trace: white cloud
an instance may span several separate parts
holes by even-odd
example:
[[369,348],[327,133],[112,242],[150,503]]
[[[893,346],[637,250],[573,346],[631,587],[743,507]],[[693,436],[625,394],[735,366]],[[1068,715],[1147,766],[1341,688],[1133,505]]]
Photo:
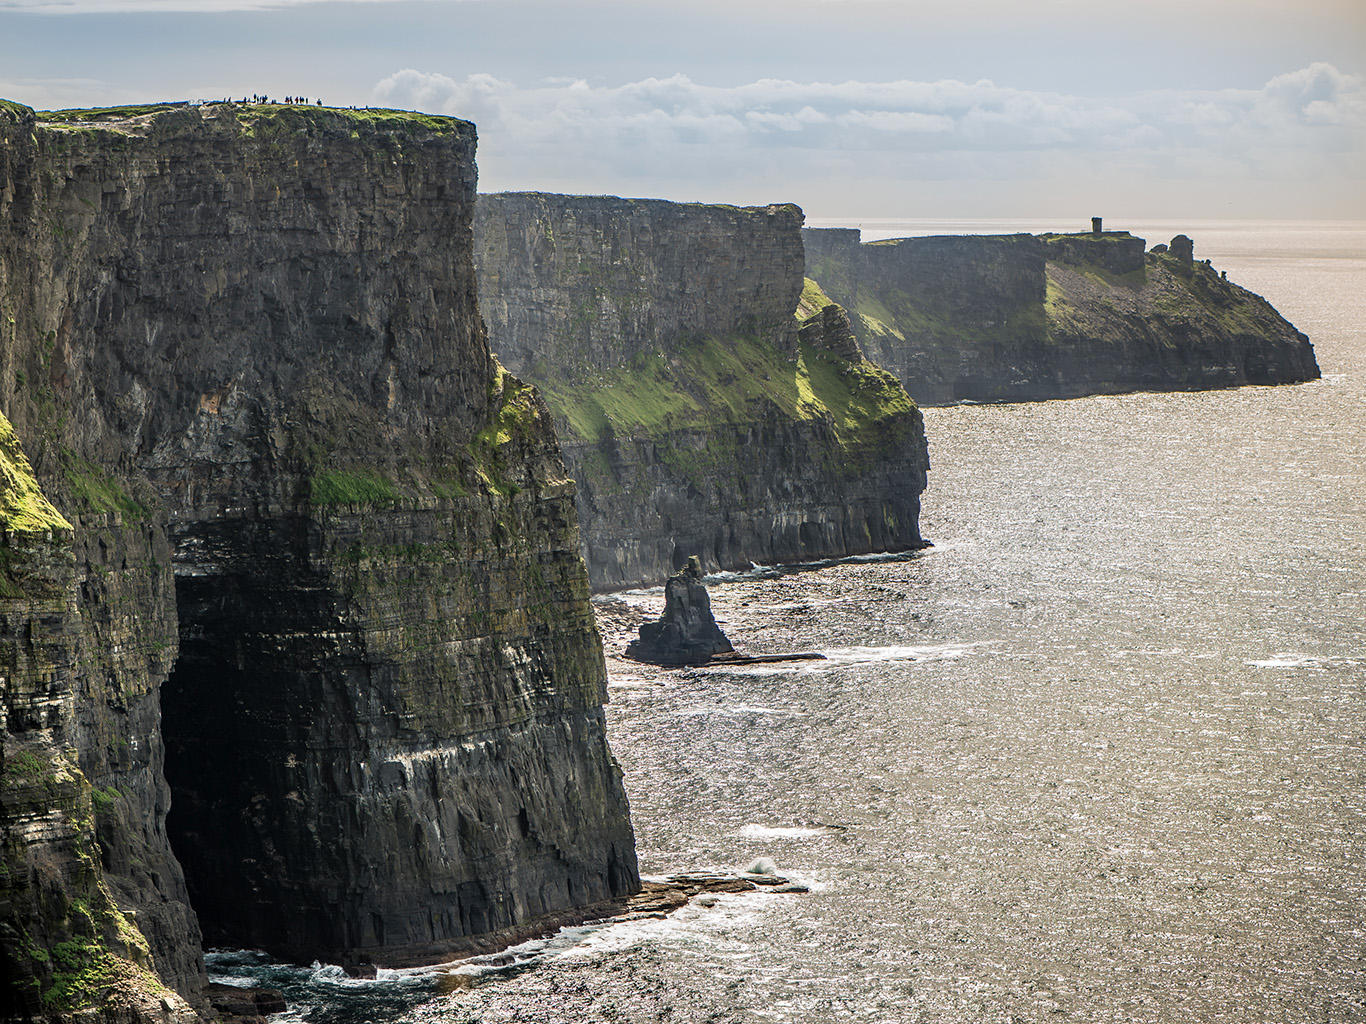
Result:
[[835,121],[843,127],[864,128],[877,132],[900,133],[933,133],[954,131],[955,125],[953,118],[940,114],[931,114],[917,111],[853,110],[836,116]]
[[12,11],[53,15],[147,13],[216,13],[234,11],[248,11],[331,2],[363,3],[367,4],[399,2],[404,0],[0,0],[0,12]]
[[1272,184],[1329,178],[1338,184],[1366,165],[1366,82],[1322,63],[1276,77],[1259,90],[1186,91],[1150,90],[1104,99],[1010,88],[987,81],[797,82],[767,78],[727,88],[705,85],[680,74],[610,86],[561,79],[525,85],[477,73],[461,79],[406,68],[376,84],[376,102],[468,117],[479,126],[485,186],[666,194],[705,181],[715,188],[788,187],[790,196],[821,176],[857,175],[850,184],[888,188],[912,181],[1028,181],[1083,174],[1097,181],[1136,181],[1178,173],[1213,191],[1228,177]]

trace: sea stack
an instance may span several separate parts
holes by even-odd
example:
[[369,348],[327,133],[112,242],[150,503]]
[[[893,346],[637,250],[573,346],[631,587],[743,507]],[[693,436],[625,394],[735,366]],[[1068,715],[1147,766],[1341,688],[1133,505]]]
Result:
[[665,587],[665,608],[660,620],[641,625],[638,639],[627,646],[626,655],[640,661],[670,666],[706,664],[714,655],[733,653],[734,649],[725,634],[718,626],[712,613],[699,558],[693,554],[683,569],[668,578]]

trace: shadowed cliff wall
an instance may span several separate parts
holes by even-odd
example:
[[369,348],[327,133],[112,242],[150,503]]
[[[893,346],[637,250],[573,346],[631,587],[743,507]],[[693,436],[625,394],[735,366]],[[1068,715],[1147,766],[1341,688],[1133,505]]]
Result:
[[493,348],[508,365],[537,384],[555,414],[568,467],[578,484],[585,554],[595,589],[657,583],[696,553],[707,569],[747,568],[753,562],[787,562],[921,546],[917,517],[928,462],[919,412],[892,378],[868,363],[837,329],[801,328],[794,315],[803,292],[801,211],[792,206],[745,208],[599,197],[505,194],[479,197],[475,234],[481,301]]
[[[108,113],[80,121],[39,121],[25,107],[0,110],[0,400],[32,460],[35,478],[73,527],[62,557],[73,562],[70,627],[29,614],[29,633],[71,628],[91,653],[62,692],[64,726],[47,739],[9,724],[3,750],[31,741],[78,762],[89,786],[118,792],[85,831],[101,850],[92,878],[147,931],[156,972],[186,992],[202,980],[198,930],[164,832],[168,799],[160,771],[163,729],[175,802],[169,825],[207,941],[266,948],[288,956],[388,961],[461,948],[483,932],[516,930],[638,886],[626,801],[603,732],[605,673],[578,544],[572,494],[544,405],[491,359],[478,313],[471,254],[475,135],[469,123],[420,115],[227,105]],[[50,851],[40,836],[21,840],[5,804],[6,867],[29,880],[3,910],[7,923],[58,941],[83,926],[35,898]]]
[[804,229],[807,274],[849,311],[856,338],[872,359],[896,374],[918,402],[1034,400],[1139,390],[1177,390],[1304,381],[1320,375],[1309,342],[1261,298],[1225,280],[1208,265],[1159,251],[1144,254],[1145,241],[1123,232],[1069,235],[943,236],[860,243],[857,229]]

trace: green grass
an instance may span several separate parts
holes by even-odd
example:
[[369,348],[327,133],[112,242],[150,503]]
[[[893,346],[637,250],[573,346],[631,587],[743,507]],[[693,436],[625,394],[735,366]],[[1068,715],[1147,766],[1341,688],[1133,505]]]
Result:
[[4,774],[18,779],[36,779],[44,773],[44,765],[32,752],[22,751],[5,760],[3,770]]
[[119,512],[127,518],[139,519],[147,517],[148,510],[124,491],[119,482],[94,463],[78,455],[69,448],[63,448],[59,454],[63,475],[77,512]]
[[858,338],[873,354],[911,340],[917,346],[945,351],[968,348],[984,343],[1017,341],[1022,338],[1044,337],[1046,315],[1042,303],[1024,302],[1004,311],[1004,319],[994,323],[964,323],[951,313],[935,306],[929,301],[916,301],[904,290],[888,287],[875,294],[869,288],[861,291],[856,305],[847,308]]
[[[100,1006],[107,998],[115,985],[130,983],[152,995],[166,990],[159,981],[146,970],[110,949],[100,938],[78,936],[55,945],[46,951],[51,970],[51,979],[41,996],[43,1008],[51,1013],[68,1013]],[[146,942],[139,932],[128,934],[120,927],[118,936],[123,943],[146,955]]]
[[894,337],[901,341],[905,341],[905,334],[899,329],[889,325],[882,320],[864,313],[858,312],[859,323],[872,338]]
[[321,107],[313,109],[320,111],[333,110],[352,121],[377,127],[415,130],[419,128],[436,132],[459,131],[469,123],[458,118],[412,111],[372,108],[357,110]]
[[42,998],[44,1007],[51,1011],[71,1010],[91,1005],[97,992],[106,987],[117,977],[117,967],[111,954],[98,941],[82,937],[59,943],[47,951],[53,969],[51,985],[44,992]]
[[94,786],[91,791],[91,799],[94,812],[98,815],[107,811],[122,795],[114,786],[103,789]]
[[1050,274],[1046,279],[1046,287],[1045,308],[1051,318],[1067,303],[1064,291]]
[[187,102],[165,102],[161,103],[94,108],[80,108],[35,112],[38,121],[52,123],[72,123],[123,120],[169,110],[181,109],[187,106]]
[[506,479],[508,464],[504,446],[532,437],[536,432],[536,422],[539,415],[535,399],[536,389],[509,372],[495,358],[494,371],[488,386],[489,422],[470,443],[469,448],[478,476],[489,489],[498,494],[509,496],[519,493],[521,486]]
[[1065,291],[1052,275],[1046,271],[1046,293],[1044,309],[1049,341],[1056,341],[1060,337],[1086,334],[1088,328],[1086,318],[1072,302]]
[[712,420],[730,422],[748,418],[751,403],[770,399],[796,414],[795,364],[789,363],[771,345],[751,337],[738,336],[723,341],[712,338],[682,344],[668,356],[658,352],[638,354],[624,365],[604,372],[594,379],[569,383],[546,378],[541,384],[543,395],[560,420],[574,437],[597,442],[610,430],[619,433],[656,433],[684,427],[705,426]]
[[870,338],[889,336],[903,342],[909,337],[926,338],[953,343],[964,343],[975,340],[981,330],[954,323],[952,318],[944,314],[923,308],[899,290],[890,290],[879,299],[870,293],[861,294],[855,313],[859,323]]
[[794,420],[829,418],[842,445],[861,446],[889,421],[915,408],[910,398],[892,376],[864,361],[850,362],[829,352],[802,345],[797,359],[791,361],[768,342],[738,334],[726,339],[706,338],[682,344],[669,355],[643,354],[590,382],[571,384],[549,381],[541,385],[542,394],[570,435],[597,444],[606,434],[662,436],[676,430],[755,422],[764,409],[774,406]]
[[1188,266],[1167,254],[1161,254],[1156,258],[1172,269],[1174,279],[1183,284],[1196,306],[1187,307],[1187,314],[1194,308],[1199,308],[1213,320],[1221,330],[1230,334],[1258,334],[1261,328],[1256,317],[1263,301],[1258,297],[1221,278],[1217,271],[1200,261]]
[[1146,266],[1123,274],[1117,274],[1103,267],[1090,263],[1084,264],[1069,264],[1076,270],[1100,284],[1112,289],[1124,288],[1133,291],[1141,290],[1147,281]]
[[1046,242],[1060,240],[1079,239],[1098,244],[1118,244],[1134,238],[1128,230],[1107,230],[1096,236],[1090,229],[1074,232],[1046,232],[1033,236],[1023,237],[1035,237]]
[[[290,127],[302,127],[310,123],[323,124],[341,122],[389,131],[428,131],[437,133],[458,132],[467,129],[468,123],[457,118],[412,111],[372,108],[356,110],[307,104],[240,104],[235,104],[237,120],[252,128],[271,122]],[[185,101],[125,105],[95,108],[77,108],[47,111],[32,111],[27,106],[0,99],[0,108],[22,116],[31,112],[40,123],[56,125],[79,125],[100,122],[122,121],[157,113],[187,108],[189,104]]]
[[315,474],[309,481],[309,501],[316,506],[364,504],[387,507],[393,506],[405,497],[395,484],[375,471],[324,470]]
[[71,531],[71,525],[45,496],[37,483],[28,460],[8,419],[0,414],[0,523],[10,530],[25,533],[40,533],[59,530]]
[[356,127],[389,131],[449,133],[464,131],[469,123],[457,118],[416,112],[377,108],[351,109],[309,105],[271,104],[237,105],[236,116],[239,122],[252,131],[296,130],[310,126],[335,124],[339,119]]
[[826,307],[835,304],[825,293],[817,282],[808,276],[803,282],[803,288],[796,313],[797,320],[803,322],[818,314]]
[[536,417],[534,398],[536,392],[532,386],[520,380],[495,361],[495,371],[489,386],[489,402],[493,411],[490,424],[477,437],[477,442],[488,445],[502,445],[527,430]]
[[897,421],[909,426],[911,413],[915,407],[913,401],[894,377],[865,360],[856,363],[846,361],[826,351],[802,346],[797,382],[804,409],[808,415],[829,415],[842,447],[852,450],[880,444],[887,440],[885,433],[890,422]]
[[448,478],[433,478],[431,482],[431,488],[434,495],[442,500],[452,500],[467,497],[468,491],[462,481],[454,477]]

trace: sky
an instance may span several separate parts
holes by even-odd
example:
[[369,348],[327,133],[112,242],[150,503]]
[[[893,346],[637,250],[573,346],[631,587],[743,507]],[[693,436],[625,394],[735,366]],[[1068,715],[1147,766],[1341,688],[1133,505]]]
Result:
[[416,109],[468,118],[478,126],[480,189],[606,194],[742,204],[798,202],[810,218],[957,218],[1168,219],[1366,219],[1366,0],[411,0],[0,0],[0,96],[44,110],[178,99],[302,95],[331,104]]

